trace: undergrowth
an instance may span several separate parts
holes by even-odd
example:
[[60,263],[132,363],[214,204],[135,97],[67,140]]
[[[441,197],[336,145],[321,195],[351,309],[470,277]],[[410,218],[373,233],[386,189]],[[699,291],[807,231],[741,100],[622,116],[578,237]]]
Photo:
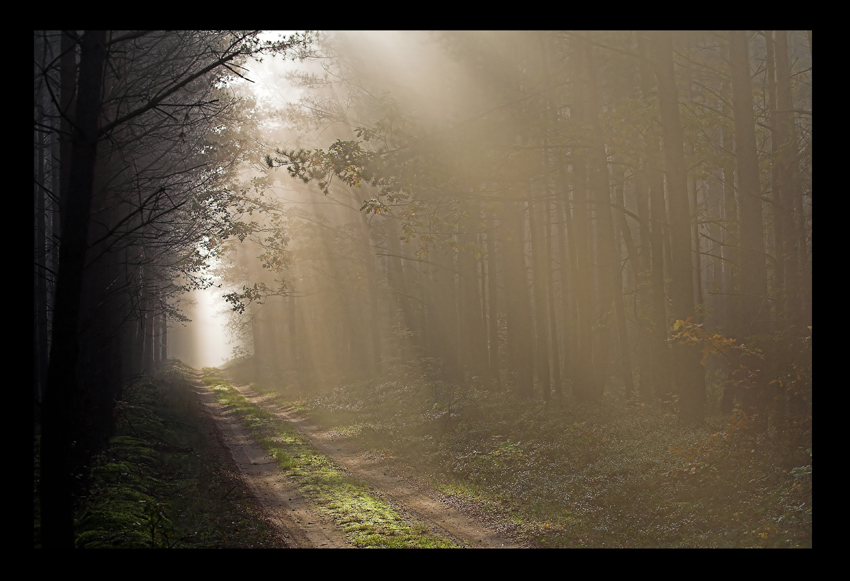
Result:
[[700,428],[682,425],[668,407],[622,402],[609,397],[594,405],[567,400],[560,405],[520,399],[512,394],[435,382],[406,373],[370,381],[349,382],[323,394],[308,396],[284,385],[257,386],[301,405],[315,420],[368,448],[416,467],[449,502],[490,522],[496,528],[539,547],[812,547],[812,518],[811,425],[781,434],[755,429],[752,419],[739,410],[730,416],[715,414]]
[[[87,495],[79,500],[75,522],[76,548],[224,548],[283,547],[233,465],[227,454],[213,436],[197,397],[185,374],[189,371],[176,361],[170,361],[164,370],[128,387],[116,408],[117,431],[106,450],[94,460]],[[38,548],[38,452],[36,447],[35,544]]]

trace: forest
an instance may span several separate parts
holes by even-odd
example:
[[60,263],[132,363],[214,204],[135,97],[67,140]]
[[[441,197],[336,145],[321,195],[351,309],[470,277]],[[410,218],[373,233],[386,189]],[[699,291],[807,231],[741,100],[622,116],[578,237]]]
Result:
[[[511,525],[500,528],[524,547],[750,546],[811,547],[812,329],[812,31],[322,31],[34,31],[34,469],[36,547],[79,547],[99,464],[126,430],[140,434],[129,413],[144,382],[160,385],[198,374],[208,386],[245,384],[276,397],[374,451],[421,466],[451,499],[472,496]],[[190,339],[178,332],[195,318],[192,291],[214,292],[228,323],[215,335],[231,344],[231,358],[218,369],[193,370],[171,355]]]

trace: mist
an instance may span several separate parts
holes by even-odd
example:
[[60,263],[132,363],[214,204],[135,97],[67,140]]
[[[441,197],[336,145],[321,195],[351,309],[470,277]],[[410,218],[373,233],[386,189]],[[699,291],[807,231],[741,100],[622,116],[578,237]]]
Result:
[[[751,438],[727,458],[764,448],[764,471],[780,465],[785,476],[811,459],[813,271],[812,31],[38,31],[34,34],[34,417],[42,448],[48,521],[45,547],[69,545],[75,479],[112,438],[124,397],[144,382],[213,374],[327,414],[355,410],[339,433],[383,435],[379,445],[478,476],[466,462],[483,451],[500,470],[537,457],[533,442],[585,440],[551,455],[589,466],[633,456],[605,452],[609,417],[635,442],[645,437],[638,425],[676,422],[695,443],[704,429],[716,435],[687,449],[708,455],[718,441]],[[523,496],[481,478],[476,485],[503,499]],[[685,446],[654,442],[654,447],[677,455]],[[574,507],[570,494],[553,484],[563,506]]]
[[[515,388],[546,399],[572,395],[592,401],[610,390],[627,398],[682,393],[696,419],[705,414],[706,373],[696,354],[668,355],[669,322],[686,321],[735,337],[763,334],[780,313],[806,327],[806,257],[799,254],[809,219],[791,217],[780,237],[758,224],[751,243],[775,253],[794,244],[790,277],[780,290],[767,290],[768,266],[732,248],[751,233],[742,222],[727,228],[730,215],[771,217],[770,208],[755,208],[746,196],[737,201],[721,158],[733,130],[706,112],[720,106],[709,86],[722,62],[722,32],[675,36],[674,51],[700,50],[703,70],[676,69],[677,86],[658,85],[687,103],[675,115],[683,143],[651,152],[650,133],[660,131],[648,118],[659,105],[641,51],[657,50],[642,33],[350,31],[321,34],[315,59],[252,65],[257,82],[241,86],[256,95],[269,156],[254,178],[255,194],[276,207],[258,221],[274,233],[254,236],[258,259],[238,250],[240,279],[274,290],[245,311],[255,323],[243,328],[244,340],[254,346],[256,371],[321,385],[381,372],[400,362],[450,382],[470,381]],[[743,292],[746,285],[759,296],[793,301],[795,314],[772,299],[759,303]],[[661,309],[650,288],[666,278],[667,306]],[[788,192],[789,203],[805,214],[810,197]],[[805,69],[806,49],[794,35],[791,47]],[[764,46],[755,40],[749,60],[764,59]],[[671,173],[674,162],[690,167],[690,175]],[[775,137],[759,132],[763,152]],[[667,360],[688,361],[671,374]],[[750,321],[737,316],[746,309],[756,314]],[[652,230],[655,221],[673,225]],[[236,294],[251,286],[232,286]]]

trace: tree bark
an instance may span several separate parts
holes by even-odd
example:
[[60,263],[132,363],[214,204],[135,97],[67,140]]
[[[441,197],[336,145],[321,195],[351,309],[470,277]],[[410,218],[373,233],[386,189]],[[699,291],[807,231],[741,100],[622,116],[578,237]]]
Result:
[[[668,224],[664,190],[664,177],[659,167],[660,149],[659,139],[651,132],[644,142],[644,172],[647,178],[647,186],[649,190],[650,218],[649,222],[651,299],[651,326],[653,338],[652,377],[652,388],[650,397],[667,400],[672,396],[670,352],[668,338],[667,305],[664,278],[666,259],[664,248],[664,231]],[[641,91],[643,99],[648,101],[654,84],[653,74],[649,66],[651,54],[649,44],[643,35],[638,35],[640,53],[643,57],[640,61]]]
[[94,172],[97,149],[106,35],[105,31],[85,31],[81,40],[80,76],[79,80],[68,191],[64,203],[59,269],[57,274],[51,358],[48,368],[44,399],[41,450],[41,488],[42,548],[74,548],[73,511],[73,473],[77,468],[72,458],[78,454],[71,447],[76,435],[76,422],[74,416],[78,403],[79,388],[77,376],[78,371],[80,306]]
[[729,35],[735,130],[736,151],[739,191],[740,257],[741,287],[741,307],[744,318],[742,332],[743,336],[762,335],[768,332],[769,317],[767,298],[767,283],[765,257],[764,230],[762,218],[762,204],[753,108],[752,86],[750,73],[747,40],[747,33],[743,31],[731,31]]
[[502,223],[508,239],[504,241],[505,253],[505,287],[510,363],[510,369],[516,373],[516,389],[523,397],[531,397],[533,392],[534,360],[531,323],[532,319],[527,279],[527,270],[524,254],[525,235],[524,230],[524,203],[513,202],[505,211]]
[[[578,326],[578,359],[574,389],[574,393],[580,401],[597,399],[601,392],[596,387],[593,369],[597,357],[593,345],[593,274],[590,243],[590,220],[586,158],[580,150],[575,149],[572,156],[573,182],[573,224],[575,228],[574,238],[576,259],[575,291],[577,296]],[[584,70],[585,41],[574,36],[570,57],[574,95],[571,113],[577,124],[584,124],[586,117],[585,75]],[[571,203],[567,198],[567,213]]]
[[540,226],[535,203],[531,192],[528,199],[529,224],[532,252],[533,275],[532,279],[534,303],[536,340],[535,355],[535,362],[538,383],[541,390],[543,399],[548,402],[551,394],[551,377],[549,353],[549,325],[547,287],[545,279],[545,267],[543,253],[543,246],[540,239]]
[[777,155],[777,179],[781,190],[777,206],[783,237],[781,249],[777,251],[778,257],[783,263],[786,283],[785,302],[784,308],[787,323],[795,326],[800,334],[806,324],[803,312],[803,289],[800,265],[805,263],[806,236],[803,226],[803,212],[802,195],[798,187],[795,174],[795,158],[798,153],[791,86],[791,73],[788,55],[787,31],[775,31],[776,114],[775,119]]
[[[663,131],[664,154],[670,210],[670,222],[672,265],[671,297],[674,317],[680,320],[686,320],[695,316],[690,213],[687,185],[686,166],[683,145],[683,136],[678,107],[678,92],[675,80],[672,35],[668,30],[656,33],[654,51],[660,112]],[[700,352],[694,348],[681,345],[674,345],[675,370],[683,420],[693,424],[704,421],[705,388],[704,370],[700,362]]]
[[499,349],[500,345],[498,323],[497,278],[496,272],[497,268],[494,215],[487,211],[487,232],[486,236],[487,254],[487,299],[489,351],[489,361],[491,380],[496,386],[500,386],[500,358]]

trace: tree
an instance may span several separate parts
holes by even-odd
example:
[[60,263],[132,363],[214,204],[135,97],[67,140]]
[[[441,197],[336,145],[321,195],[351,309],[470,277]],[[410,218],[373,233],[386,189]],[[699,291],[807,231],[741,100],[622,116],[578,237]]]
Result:
[[[59,131],[71,126],[70,139],[61,141],[60,217],[59,256],[51,324],[50,356],[41,407],[42,532],[44,548],[73,546],[73,497],[75,480],[110,430],[113,404],[126,377],[113,356],[105,356],[110,365],[86,365],[103,357],[102,345],[122,356],[117,338],[127,337],[122,329],[126,322],[158,319],[167,311],[166,294],[180,288],[165,273],[179,271],[187,276],[190,285],[203,283],[197,276],[220,240],[240,230],[227,207],[234,197],[213,187],[214,178],[226,174],[210,163],[215,146],[204,139],[217,115],[229,107],[212,96],[247,54],[269,54],[304,45],[304,38],[261,44],[255,32],[147,32],[65,31],[61,36],[61,54],[49,62],[37,63],[36,80],[52,102],[52,117],[63,122],[51,125],[36,118],[36,127],[59,125]],[[143,325],[138,334],[143,363],[155,361],[151,326]],[[74,46],[80,46],[77,81],[73,87]],[[69,115],[69,97],[76,99],[73,115]],[[37,187],[51,190],[43,180]],[[64,181],[65,167],[69,167],[66,187]],[[51,36],[38,30],[35,36]]]
[[729,33],[730,59],[734,108],[736,154],[739,191],[739,208],[741,288],[742,311],[745,315],[742,332],[745,336],[766,334],[769,327],[769,309],[767,303],[767,281],[765,261],[764,229],[762,217],[762,197],[759,174],[748,47],[746,31],[733,31]]
[[[459,383],[482,375],[489,361],[490,373],[503,366],[516,393],[545,398],[560,384],[561,359],[576,400],[595,400],[621,383],[624,396],[632,396],[636,361],[640,368],[640,396],[679,407],[682,419],[699,424],[706,414],[706,361],[694,345],[678,344],[687,325],[703,325],[724,333],[756,309],[741,302],[755,296],[766,302],[783,285],[765,274],[766,236],[759,204],[755,215],[743,191],[765,182],[758,174],[767,159],[758,157],[764,123],[757,108],[762,94],[749,76],[750,64],[725,33],[457,33],[440,34],[426,51],[444,50],[439,67],[439,82],[401,86],[377,72],[384,66],[403,76],[390,62],[364,47],[368,38],[335,34],[330,46],[346,48],[330,55],[327,78],[303,77],[321,91],[303,101],[304,109],[339,130],[330,141],[310,143],[313,148],[282,148],[268,159],[270,168],[285,166],[293,177],[318,185],[326,196],[357,187],[374,236],[386,242],[387,281],[397,298],[391,315],[402,324],[425,368],[439,360],[444,372],[432,376]],[[747,62],[746,82],[727,72],[730,62]],[[780,222],[809,211],[783,212],[781,191],[775,199]],[[755,135],[752,139],[732,129],[737,122]],[[810,229],[803,228],[803,246],[810,245]],[[757,116],[742,123],[748,107]],[[617,378],[607,371],[619,363]]]
[[[657,33],[654,39],[655,72],[658,83],[658,96],[663,135],[666,182],[670,213],[670,227],[673,264],[671,269],[672,277],[671,294],[674,318],[684,321],[694,316],[693,264],[691,254],[690,212],[687,187],[686,167],[683,146],[683,138],[679,112],[678,90],[676,86],[673,56],[673,40],[670,31]],[[705,387],[704,372],[699,360],[699,352],[678,346],[674,355],[676,378],[681,399],[683,416],[687,421],[698,423],[704,420]]]

